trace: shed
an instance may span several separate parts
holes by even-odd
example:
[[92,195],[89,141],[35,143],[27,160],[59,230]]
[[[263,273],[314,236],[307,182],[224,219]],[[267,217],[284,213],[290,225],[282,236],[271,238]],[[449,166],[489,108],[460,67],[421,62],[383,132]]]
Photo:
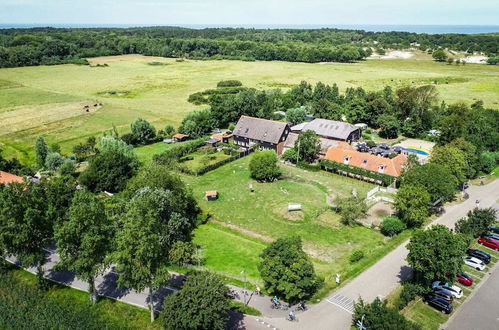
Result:
[[205,143],[207,145],[212,147],[216,147],[216,144],[221,141],[217,140],[219,139],[213,138],[208,139]]
[[173,140],[176,142],[181,142],[187,140],[189,136],[181,133],[176,133],[178,134],[173,135]]
[[206,191],[205,196],[207,201],[216,201],[218,198],[218,192],[216,191]]

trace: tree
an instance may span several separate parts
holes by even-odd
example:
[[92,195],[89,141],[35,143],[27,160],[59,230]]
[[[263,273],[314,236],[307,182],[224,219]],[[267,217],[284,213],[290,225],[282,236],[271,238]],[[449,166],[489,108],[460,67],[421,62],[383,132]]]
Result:
[[477,151],[477,147],[463,138],[459,138],[450,142],[447,146],[456,148],[461,151],[464,157],[466,163],[465,174],[464,172],[465,177],[469,179],[475,177],[477,173],[480,169],[480,156]]
[[309,162],[313,162],[315,158],[320,149],[320,140],[318,136],[315,132],[316,131],[308,130],[301,133],[295,143],[295,148],[299,154],[299,159]]
[[302,108],[291,108],[286,111],[286,118],[288,122],[295,124],[303,123],[306,119],[307,113],[306,109]]
[[361,320],[365,329],[380,330],[418,330],[422,328],[418,325],[409,321],[400,314],[396,309],[388,307],[386,301],[382,302],[378,297],[370,304],[366,304],[361,297],[358,302],[355,303],[354,308],[354,313],[352,319],[352,324],[355,328]]
[[278,165],[278,161],[277,156],[275,152],[271,150],[264,150],[255,152],[250,161],[249,166],[251,177],[259,181],[272,181],[276,179],[281,175],[281,171]]
[[368,208],[364,200],[363,200],[358,197],[353,196],[346,198],[337,198],[335,202],[336,204],[336,211],[340,214],[342,223],[346,225],[351,225],[355,223],[360,219],[365,218]]
[[435,146],[432,152],[432,156],[430,160],[431,163],[438,164],[448,169],[451,174],[455,177],[458,184],[464,183],[466,178],[465,174],[469,170],[468,165],[464,152],[455,147],[449,146]]
[[167,124],[166,126],[165,124],[164,130],[165,134],[167,137],[171,137],[175,131],[175,129],[173,125]]
[[57,266],[62,269],[68,270],[73,272],[81,279],[88,282],[91,300],[96,303],[97,295],[94,282],[99,273],[103,271],[106,265],[104,261],[110,249],[110,244],[113,237],[113,226],[106,216],[105,209],[103,202],[91,193],[85,190],[80,190],[75,195],[71,206],[68,211],[68,220],[59,224],[55,228],[54,235],[60,260]]
[[448,56],[444,50],[442,49],[437,49],[439,50],[435,50],[432,54],[433,59],[434,59],[438,62],[444,62],[447,60]]
[[491,208],[485,209],[475,209],[468,212],[467,217],[460,219],[456,224],[455,228],[457,233],[465,234],[475,238],[487,234],[490,226],[494,224],[496,220],[496,210]]
[[460,271],[463,263],[462,259],[469,245],[469,241],[460,234],[453,234],[450,229],[442,225],[436,225],[426,230],[417,231],[412,237],[407,247],[409,251],[407,261],[414,271],[415,279],[419,282],[427,285],[436,280],[446,279],[452,283],[454,279],[454,275]]
[[62,165],[64,163],[64,159],[59,153],[55,152],[50,152],[46,155],[45,164],[45,168],[49,171],[54,172],[58,170]]
[[403,184],[397,192],[394,205],[398,216],[408,227],[420,227],[428,217],[430,204],[430,195],[423,186],[419,185]]
[[379,133],[381,137],[389,139],[393,139],[398,137],[398,131],[400,124],[400,123],[395,116],[387,114],[383,114],[378,117],[377,121],[377,125],[378,125],[380,129],[380,133]]
[[279,238],[268,246],[261,254],[261,261],[258,267],[261,277],[265,283],[265,287],[270,295],[276,295],[291,303],[306,299],[312,296],[320,286],[322,281],[316,275],[312,264],[302,247],[302,243],[300,237],[289,237],[287,238]]
[[118,280],[118,285],[141,291],[147,288],[149,297],[149,308],[151,315],[151,321],[154,321],[154,308],[153,291],[166,283],[169,278],[169,274],[167,268],[170,264],[169,256],[174,243],[178,241],[190,241],[192,232],[196,225],[195,219],[187,214],[178,206],[183,204],[172,191],[147,187],[139,190],[126,206],[125,212],[121,217],[121,228],[118,232],[116,239],[116,246],[114,257],[120,276]]
[[[291,149],[287,149],[282,155],[282,159],[289,162],[296,163],[298,159],[298,154],[296,149],[294,148],[289,148]],[[494,165],[495,163],[495,157],[494,159]]]
[[145,144],[152,140],[156,137],[156,130],[154,126],[146,120],[139,117],[136,121],[131,124],[131,133],[133,136],[135,141],[139,144]]
[[47,155],[49,151],[46,143],[43,137],[39,136],[36,141],[35,148],[36,160],[39,167],[42,168],[45,166],[45,162]]
[[432,204],[437,201],[444,202],[452,200],[457,186],[457,180],[451,173],[449,170],[441,165],[433,163],[428,163],[421,166],[417,166],[405,172],[401,178],[401,185],[422,185],[430,195]]
[[219,276],[211,273],[200,272],[189,276],[182,289],[167,297],[163,305],[163,311],[160,316],[160,321],[165,329],[200,329],[198,330],[224,329],[229,316],[230,301],[227,297],[229,290],[222,280]]
[[45,180],[40,183],[46,186],[47,217],[52,220],[56,224],[60,224],[67,220],[67,212],[73,199],[76,189],[77,184],[74,179],[75,178],[64,176],[59,176],[57,177],[53,177],[49,180],[45,181]]
[[74,160],[70,159],[65,159],[59,169],[62,176],[70,176],[74,175],[77,167],[76,168],[76,163]]
[[215,127],[215,121],[212,115],[212,111],[208,109],[204,110],[196,111],[188,113],[186,117],[183,119],[182,124],[179,128],[179,132],[183,133],[190,136],[190,137],[197,138],[201,137],[211,132]]
[[47,208],[45,188],[43,184],[11,184],[0,190],[0,245],[7,254],[16,256],[23,267],[36,267],[39,283],[42,283],[43,273],[43,265],[46,259],[44,248],[48,248],[53,234],[53,219],[47,217]]

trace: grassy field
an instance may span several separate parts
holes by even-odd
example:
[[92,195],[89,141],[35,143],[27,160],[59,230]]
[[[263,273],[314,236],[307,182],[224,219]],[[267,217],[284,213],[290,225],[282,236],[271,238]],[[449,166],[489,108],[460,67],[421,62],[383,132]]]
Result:
[[[226,79],[240,79],[245,86],[260,88],[286,88],[305,80],[313,82],[337,83],[342,90],[347,87],[362,86],[369,89],[378,89],[387,84],[397,87],[407,84],[422,84],[436,82],[442,99],[448,102],[460,100],[471,102],[475,99],[482,99],[488,107],[499,108],[499,68],[495,66],[475,65],[457,66],[416,59],[406,60],[369,60],[353,64],[330,63],[318,64],[280,62],[204,61],[191,61],[177,62],[173,59],[157,58],[129,55],[92,59],[91,63],[108,63],[106,67],[66,65],[0,69],[0,113],[2,120],[0,127],[0,144],[5,150],[7,156],[16,156],[27,161],[32,159],[31,147],[37,135],[43,135],[50,143],[57,142],[61,144],[63,151],[69,151],[73,145],[90,135],[96,135],[111,128],[113,123],[122,131],[128,130],[130,123],[139,116],[152,122],[159,128],[168,123],[178,125],[187,112],[204,107],[190,104],[186,101],[190,94],[214,87],[218,81]],[[83,109],[82,102],[103,103],[102,108],[88,113]],[[148,65],[152,60],[167,63],[159,66]]]
[[231,157],[231,156],[226,154],[222,152],[217,152],[208,154],[200,151],[195,152],[187,155],[183,158],[192,157],[194,158],[191,160],[186,160],[180,163],[180,166],[188,170],[196,172],[207,166],[223,161]]
[[144,164],[148,164],[152,162],[153,157],[155,154],[159,154],[171,147],[174,144],[167,144],[163,142],[159,142],[152,144],[138,147],[134,148],[134,151],[140,161]]
[[[245,270],[247,278],[253,283],[261,283],[257,270],[258,256],[269,242],[280,237],[298,235],[302,237],[305,250],[313,259],[316,270],[326,281],[325,293],[335,286],[333,277],[339,272],[344,280],[352,278],[392,249],[408,237],[409,231],[392,239],[387,239],[378,231],[360,226],[346,226],[340,223],[339,216],[330,209],[330,200],[337,196],[349,196],[354,188],[362,197],[374,186],[363,182],[321,171],[314,172],[283,165],[283,179],[272,183],[260,183],[251,179],[248,167],[250,157],[245,157],[198,177],[183,175],[184,179],[191,188],[202,209],[211,214],[211,221],[196,230],[194,242],[203,248],[204,258],[204,266],[221,273],[230,278],[242,281],[241,271]],[[349,258],[353,251],[358,249],[363,250],[367,256],[358,263],[350,263]],[[219,200],[210,202],[204,200],[204,193],[209,190],[218,190]],[[287,208],[288,203],[302,203],[302,211],[288,213]],[[253,184],[254,192],[249,191],[249,184]]]

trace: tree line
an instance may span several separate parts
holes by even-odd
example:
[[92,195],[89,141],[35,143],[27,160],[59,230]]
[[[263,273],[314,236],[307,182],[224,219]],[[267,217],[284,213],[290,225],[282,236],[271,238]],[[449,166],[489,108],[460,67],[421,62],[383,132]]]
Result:
[[424,51],[441,48],[470,52],[479,51],[495,56],[498,52],[498,37],[494,35],[430,34],[422,34],[399,32],[368,32],[360,30],[320,29],[299,30],[295,29],[257,29],[223,28],[192,29],[173,27],[147,27],[143,28],[100,28],[82,29],[50,28],[12,29],[0,29],[0,67],[10,67],[60,64],[64,63],[87,64],[85,58],[91,57],[128,54],[138,54],[154,56],[222,59],[257,60],[278,60],[296,62],[349,62],[361,60],[371,55],[373,47],[380,51],[384,48],[400,49],[416,45]]

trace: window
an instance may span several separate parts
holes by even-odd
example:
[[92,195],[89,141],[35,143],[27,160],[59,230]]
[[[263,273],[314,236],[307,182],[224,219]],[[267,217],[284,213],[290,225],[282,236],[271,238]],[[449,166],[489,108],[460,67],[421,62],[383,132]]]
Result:
[[249,129],[250,128],[246,128],[245,133],[248,133]]
[[344,159],[344,164],[349,164],[350,157],[349,156],[345,156]]
[[367,159],[363,159],[365,160],[362,160],[362,164],[363,166],[367,165],[367,161],[368,163]]
[[383,165],[379,165],[378,170],[379,173],[383,173],[385,169],[385,166]]

